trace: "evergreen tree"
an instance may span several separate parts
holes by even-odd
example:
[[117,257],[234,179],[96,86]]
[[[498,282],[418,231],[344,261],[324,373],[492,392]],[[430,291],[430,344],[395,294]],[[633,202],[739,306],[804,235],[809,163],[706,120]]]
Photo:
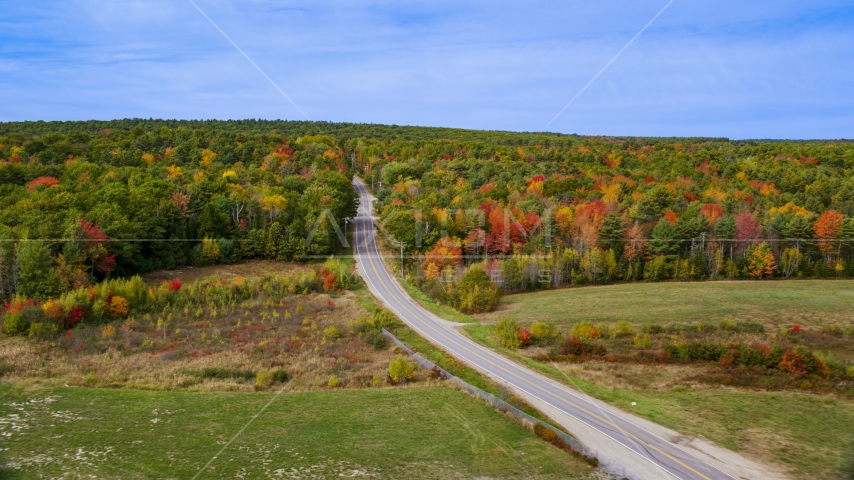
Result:
[[61,293],[61,287],[58,274],[52,267],[52,260],[49,249],[44,242],[33,240],[23,240],[17,245],[18,275],[17,289],[19,293],[25,296],[41,299],[46,299]]

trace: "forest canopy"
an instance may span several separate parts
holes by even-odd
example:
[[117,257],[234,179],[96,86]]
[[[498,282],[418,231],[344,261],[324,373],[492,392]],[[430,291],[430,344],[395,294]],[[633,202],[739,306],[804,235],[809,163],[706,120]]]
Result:
[[772,276],[853,276],[854,231],[854,144],[849,141],[733,141],[721,138],[660,138],[606,137],[318,122],[261,121],[192,121],[130,119],[113,121],[0,123],[0,287],[4,298],[19,294],[43,299],[109,277],[125,277],[149,270],[260,258],[295,260],[341,252],[344,219],[355,214],[357,200],[350,184],[353,175],[361,174],[378,196],[384,229],[407,246],[415,272],[446,293],[460,283],[469,265],[481,262],[483,271],[504,289],[518,290],[572,283],[593,283],[636,279],[765,278]]

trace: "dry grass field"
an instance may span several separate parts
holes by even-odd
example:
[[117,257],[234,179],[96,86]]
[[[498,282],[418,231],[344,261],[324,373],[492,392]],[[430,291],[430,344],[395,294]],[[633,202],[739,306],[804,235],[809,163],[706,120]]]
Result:
[[[359,387],[386,382],[388,363],[398,355],[381,338],[377,348],[365,338],[361,322],[371,314],[348,292],[334,296],[323,294],[289,296],[277,301],[250,300],[234,306],[215,306],[193,311],[170,312],[164,315],[148,315],[107,326],[81,326],[57,342],[41,342],[18,337],[1,339],[0,344],[0,360],[6,371],[3,381],[16,384],[52,384],[152,389],[219,390],[251,390],[255,388],[255,373],[282,368],[301,388]],[[132,331],[122,330],[132,324]]]
[[201,267],[186,266],[178,270],[160,270],[141,275],[143,281],[150,285],[155,285],[178,278],[183,282],[188,284],[194,281],[215,277],[230,281],[238,277],[246,279],[259,278],[269,275],[282,277],[291,276],[297,273],[310,271],[311,267],[307,265],[287,262],[253,260],[242,263]]

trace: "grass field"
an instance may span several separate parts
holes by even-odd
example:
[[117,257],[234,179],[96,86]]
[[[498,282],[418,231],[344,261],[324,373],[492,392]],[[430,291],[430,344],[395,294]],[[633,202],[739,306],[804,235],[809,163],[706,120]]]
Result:
[[[597,471],[544,442],[489,407],[449,387],[411,388],[282,393],[212,462],[199,478],[329,478],[333,477],[406,478],[596,478]],[[274,393],[207,393],[70,388],[24,389],[4,384],[0,385],[0,435],[4,439],[1,454],[5,478],[192,478],[273,397]]]
[[554,290],[504,296],[495,312],[476,316],[481,320],[490,320],[507,316],[526,324],[538,320],[552,321],[560,325],[567,325],[584,320],[609,322],[625,320],[637,325],[656,323],[713,321],[729,318],[757,321],[768,324],[816,326],[834,323],[840,326],[854,326],[854,280],[789,280],[785,281],[691,282],[638,283]]

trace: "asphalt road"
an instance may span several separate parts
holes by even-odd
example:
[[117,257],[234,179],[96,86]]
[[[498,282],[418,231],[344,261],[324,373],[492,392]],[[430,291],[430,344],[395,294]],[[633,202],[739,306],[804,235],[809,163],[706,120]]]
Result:
[[354,219],[355,233],[354,254],[361,268],[361,273],[371,289],[400,318],[429,341],[468,365],[513,389],[526,394],[590,427],[620,444],[654,466],[657,478],[723,480],[735,479],[689,453],[679,446],[660,437],[634,423],[615,408],[604,409],[568,387],[553,381],[472,341],[456,330],[444,324],[416,303],[397,283],[384,267],[374,238],[375,228],[370,206],[371,198],[363,183],[356,178],[353,185],[360,197],[359,215]]

